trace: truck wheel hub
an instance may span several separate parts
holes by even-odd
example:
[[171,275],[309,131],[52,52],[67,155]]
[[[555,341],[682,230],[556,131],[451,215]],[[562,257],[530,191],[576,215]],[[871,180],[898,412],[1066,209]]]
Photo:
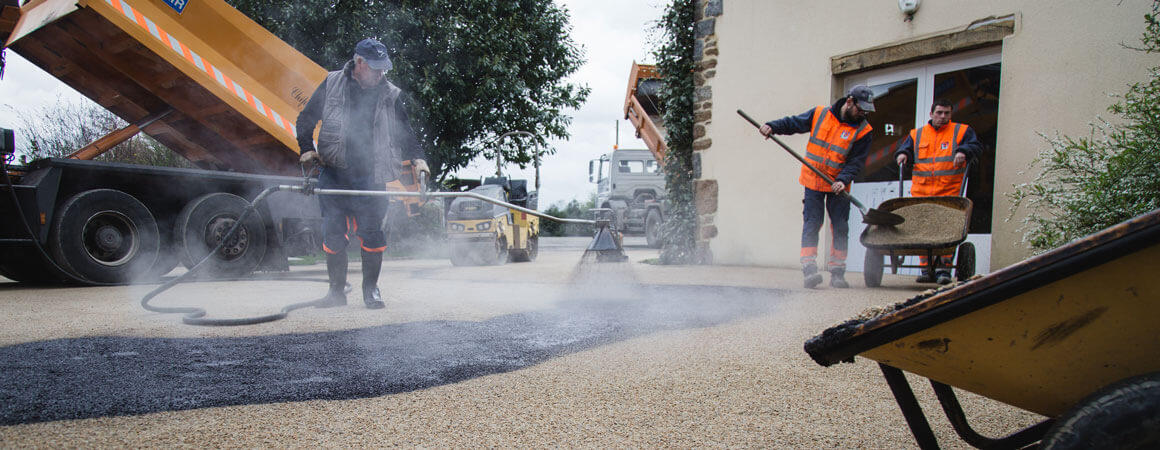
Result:
[[[245,253],[249,243],[248,233],[245,227],[241,226],[237,231],[222,247],[218,253],[223,259],[230,260],[238,258]],[[207,227],[206,240],[207,245],[211,247],[216,247],[223,239],[237,221],[234,217],[220,216],[210,221]]]
[[108,266],[117,266],[127,263],[137,252],[136,226],[129,218],[117,211],[101,211],[92,215],[86,222],[82,232],[82,242],[84,250],[90,258],[100,264]]

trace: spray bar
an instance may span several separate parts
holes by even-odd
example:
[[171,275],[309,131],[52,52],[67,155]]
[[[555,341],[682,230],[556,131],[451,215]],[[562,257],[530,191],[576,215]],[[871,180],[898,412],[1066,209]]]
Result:
[[431,198],[438,197],[442,198],[463,197],[468,197],[502,206],[535,216],[558,222],[591,225],[597,225],[597,221],[593,220],[559,218],[536,211],[472,192],[435,192],[431,193],[419,192],[389,191],[353,190],[335,189],[315,189],[309,190],[303,186],[280,185],[279,190],[311,194],[328,195],[373,196],[398,197]]

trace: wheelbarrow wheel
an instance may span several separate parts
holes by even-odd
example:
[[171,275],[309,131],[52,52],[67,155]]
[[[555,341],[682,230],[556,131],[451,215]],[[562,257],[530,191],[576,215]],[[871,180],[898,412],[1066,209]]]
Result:
[[964,242],[958,248],[958,252],[955,269],[955,274],[958,281],[965,281],[974,276],[976,263],[974,243]]
[[865,255],[863,275],[866,287],[876,287],[880,286],[883,275],[883,255],[877,251],[868,248]]
[[1076,407],[1059,418],[1042,440],[1041,448],[1048,449],[1127,448],[1160,448],[1160,371],[1120,381],[1098,391],[1078,403]]

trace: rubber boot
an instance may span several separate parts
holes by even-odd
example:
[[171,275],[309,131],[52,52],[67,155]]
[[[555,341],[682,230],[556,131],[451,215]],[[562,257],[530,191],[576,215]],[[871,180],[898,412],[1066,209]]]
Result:
[[818,271],[817,266],[813,264],[803,266],[804,283],[802,284],[807,288],[813,288],[820,284],[823,277]]
[[386,306],[382,300],[380,291],[377,286],[377,282],[380,274],[383,256],[382,252],[368,252],[364,250],[361,254],[363,280],[362,285],[363,299],[365,304],[368,309],[381,309]]
[[940,285],[944,285],[949,284],[952,282],[951,274],[947,271],[938,271],[936,274],[936,283]]
[[347,303],[345,292],[348,262],[345,252],[341,252],[336,254],[328,254],[326,259],[329,285],[328,292],[326,296],[316,301],[318,308],[325,308],[343,306]]
[[831,272],[830,286],[836,288],[849,288],[849,284],[844,278],[845,269],[833,269],[829,272]]

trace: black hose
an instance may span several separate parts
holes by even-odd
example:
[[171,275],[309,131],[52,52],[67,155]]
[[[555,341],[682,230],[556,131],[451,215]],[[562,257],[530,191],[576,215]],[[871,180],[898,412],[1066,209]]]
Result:
[[165,282],[144,296],[141,301],[141,306],[148,311],[164,313],[185,313],[182,322],[189,325],[208,326],[231,326],[250,325],[270,322],[286,318],[291,311],[308,307],[318,306],[325,298],[311,301],[296,303],[285,306],[280,312],[267,315],[242,318],[226,319],[210,319],[204,318],[206,312],[203,308],[193,307],[161,307],[149,305],[151,299],[176,285],[193,277],[233,236],[247,217],[256,210],[257,206],[265,197],[279,189],[276,185],[259,193],[250,204],[239,216],[234,224],[214,248],[200,261],[183,274]]
[[[164,313],[186,313],[182,323],[191,325],[210,326],[233,326],[257,324],[284,319],[290,311],[318,305],[323,299],[286,305],[279,313],[254,317],[230,319],[205,319],[205,309],[194,307],[159,307],[150,305],[149,301],[161,293],[194,276],[224,245],[235,234],[247,216],[255,211],[258,204],[267,196],[279,189],[276,185],[261,192],[240,215],[233,226],[220,241],[204,258],[182,275],[167,281],[144,296],[141,301],[141,306],[148,311]],[[9,155],[0,156],[0,168],[9,189],[10,195],[18,214],[17,218],[23,225],[34,245],[46,261],[62,274],[72,281],[81,284],[109,286],[114,283],[102,283],[80,278],[56,264],[55,260],[50,256],[40,243],[35,233],[28,224],[18,198],[15,193],[15,187],[8,173]],[[346,290],[351,289],[347,283]]]

